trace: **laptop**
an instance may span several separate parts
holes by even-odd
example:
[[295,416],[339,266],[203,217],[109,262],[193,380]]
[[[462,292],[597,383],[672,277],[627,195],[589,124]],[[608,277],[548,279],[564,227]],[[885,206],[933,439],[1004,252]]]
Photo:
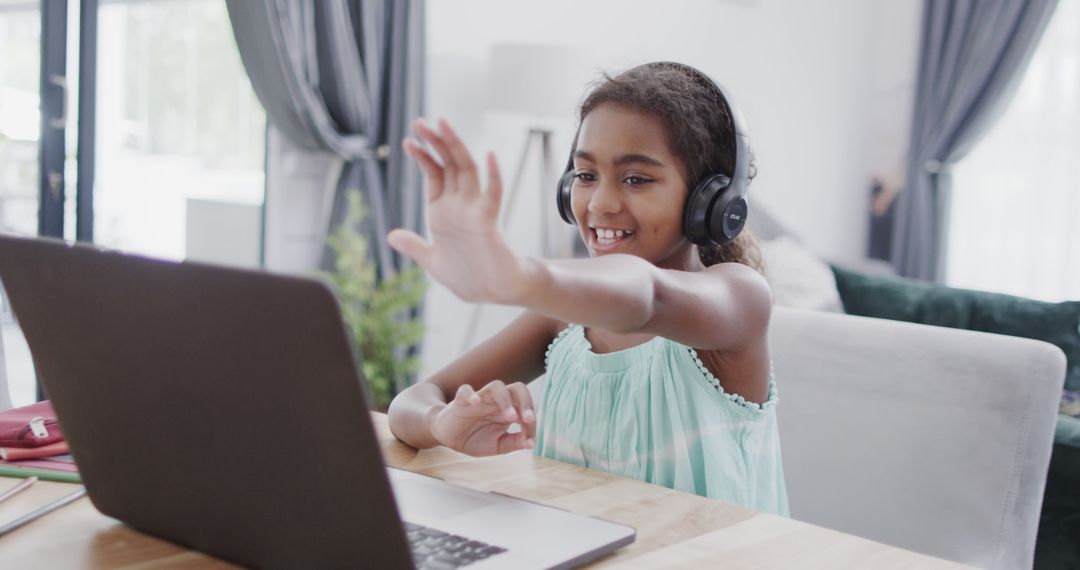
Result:
[[430,477],[385,467],[335,297],[325,285],[312,279],[186,262],[169,262],[50,240],[0,236],[0,278],[29,346],[42,383],[63,426],[90,499],[98,510],[142,531],[238,564],[262,568],[451,568],[558,568],[579,565],[635,541],[635,529],[498,494],[474,491]]

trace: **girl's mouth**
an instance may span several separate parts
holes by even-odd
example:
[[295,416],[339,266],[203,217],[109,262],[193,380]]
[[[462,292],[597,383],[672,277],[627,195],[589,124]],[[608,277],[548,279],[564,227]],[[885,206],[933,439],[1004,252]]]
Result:
[[590,227],[590,248],[597,252],[603,252],[610,251],[618,247],[625,241],[633,236],[634,232],[630,230]]

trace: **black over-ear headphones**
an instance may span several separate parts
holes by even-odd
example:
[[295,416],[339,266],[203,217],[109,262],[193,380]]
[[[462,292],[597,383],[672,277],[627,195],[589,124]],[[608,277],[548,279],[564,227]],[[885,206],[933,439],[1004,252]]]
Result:
[[[702,72],[683,64],[665,62],[664,65],[683,69],[713,87],[720,100],[726,107],[731,118],[734,135],[735,167],[731,176],[717,173],[707,175],[688,194],[684,209],[683,232],[692,243],[704,246],[726,244],[737,237],[745,225],[748,213],[747,192],[749,169],[749,144],[741,112],[735,107],[728,92]],[[563,220],[571,224],[576,224],[571,207],[571,191],[576,175],[571,154],[566,170],[559,180],[557,191],[557,203],[559,212]]]

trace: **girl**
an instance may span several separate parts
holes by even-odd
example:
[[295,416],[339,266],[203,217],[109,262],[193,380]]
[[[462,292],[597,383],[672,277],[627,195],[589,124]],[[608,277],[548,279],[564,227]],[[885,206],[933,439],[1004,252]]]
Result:
[[[788,509],[780,456],[767,332],[772,296],[761,274],[753,238],[746,233],[727,245],[698,247],[684,235],[684,204],[691,189],[711,173],[732,176],[735,165],[735,124],[721,90],[699,71],[681,64],[652,62],[599,83],[582,104],[572,156],[569,208],[592,257],[559,261],[516,256],[496,225],[503,184],[493,154],[487,154],[488,184],[484,192],[473,158],[445,120],[434,127],[418,119],[415,132],[434,152],[409,138],[403,145],[426,174],[430,242],[411,232],[396,229],[387,236],[391,246],[411,258],[464,301],[518,305],[527,310],[505,329],[431,377],[399,393],[389,408],[390,429],[403,442],[421,449],[441,444],[471,455],[484,456],[531,448],[537,454],[786,516]],[[526,383],[546,372],[548,380],[538,418]],[[516,422],[521,432],[506,431]]]

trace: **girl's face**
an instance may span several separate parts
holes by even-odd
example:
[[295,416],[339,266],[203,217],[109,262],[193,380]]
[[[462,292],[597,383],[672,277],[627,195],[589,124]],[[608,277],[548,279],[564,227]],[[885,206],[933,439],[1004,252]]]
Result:
[[685,237],[682,230],[683,209],[688,190],[683,162],[669,150],[667,129],[659,118],[626,106],[608,103],[599,106],[586,115],[579,131],[574,159],[575,179],[573,184],[571,206],[584,242],[593,256],[615,253],[626,253],[639,256],[661,267],[676,269],[695,269],[700,265],[695,248]]

